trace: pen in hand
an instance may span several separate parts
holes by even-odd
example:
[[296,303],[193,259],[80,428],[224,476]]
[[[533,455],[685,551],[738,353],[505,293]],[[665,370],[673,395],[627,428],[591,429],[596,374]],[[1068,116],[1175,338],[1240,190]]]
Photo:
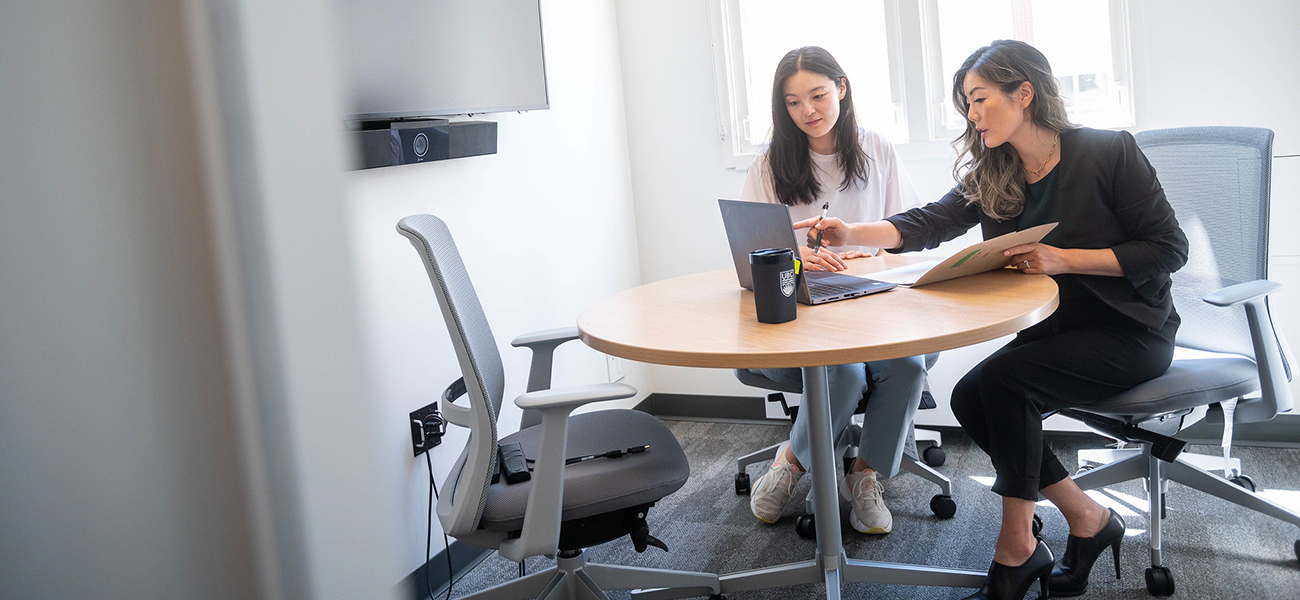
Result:
[[[822,241],[824,230],[818,230],[816,238],[814,252],[815,256],[818,253],[822,244]],[[822,213],[814,227],[827,217],[829,202],[823,203]]]

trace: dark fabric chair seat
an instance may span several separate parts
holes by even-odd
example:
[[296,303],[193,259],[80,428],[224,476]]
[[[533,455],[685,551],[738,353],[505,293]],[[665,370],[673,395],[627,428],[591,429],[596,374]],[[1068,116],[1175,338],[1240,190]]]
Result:
[[[578,457],[649,444],[650,448],[644,452],[616,458],[600,458],[566,466],[562,514],[563,522],[657,501],[681,488],[689,477],[689,463],[677,440],[663,423],[651,415],[636,410],[607,410],[570,416],[566,457]],[[514,531],[521,529],[532,481],[508,485],[502,480],[490,487],[479,527],[494,531]],[[501,439],[502,444],[519,442],[527,458],[536,457],[541,438],[541,426],[533,426]]]
[[1219,358],[1206,358],[1175,360],[1165,374],[1122,393],[1093,404],[1082,406],[1076,410],[1117,418],[1131,424],[1140,423],[1158,415],[1191,409],[1220,401],[1225,398],[1239,397],[1260,390],[1258,367],[1253,361],[1244,357],[1232,355]]

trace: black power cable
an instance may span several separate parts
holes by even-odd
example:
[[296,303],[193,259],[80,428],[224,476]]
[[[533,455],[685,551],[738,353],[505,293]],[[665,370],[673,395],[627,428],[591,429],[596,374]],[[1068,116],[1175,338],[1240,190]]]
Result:
[[[439,497],[437,490],[429,452],[424,452],[430,480],[430,491],[428,523],[426,534],[426,589],[430,599],[433,599],[428,562],[430,561],[432,519],[433,513],[434,499]],[[452,585],[454,581],[454,573],[449,548],[449,541],[447,535],[443,532],[445,552],[448,566],[448,581],[447,600],[451,600]]]

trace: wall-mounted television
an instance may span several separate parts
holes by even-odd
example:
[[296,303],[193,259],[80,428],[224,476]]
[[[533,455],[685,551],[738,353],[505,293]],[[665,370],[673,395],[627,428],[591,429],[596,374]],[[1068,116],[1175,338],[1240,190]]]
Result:
[[335,0],[340,55],[347,92],[347,120],[389,120],[549,108],[546,81],[539,0]]

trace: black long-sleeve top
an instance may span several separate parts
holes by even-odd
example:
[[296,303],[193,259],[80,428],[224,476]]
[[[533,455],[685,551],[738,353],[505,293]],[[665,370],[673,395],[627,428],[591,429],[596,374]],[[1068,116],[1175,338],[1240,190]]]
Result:
[[[1060,134],[1060,161],[1054,169],[1059,180],[1056,194],[1060,203],[1059,248],[1113,249],[1125,277],[1077,275],[1082,286],[1111,308],[1152,329],[1160,329],[1174,312],[1170,293],[1170,274],[1186,264],[1189,245],[1153,169],[1128,132],[1080,128]],[[978,223],[986,240],[1015,231],[1016,218],[998,222],[965,200],[959,185],[938,201],[887,218],[902,234],[902,246],[889,251],[897,253],[933,248],[962,234]]]

